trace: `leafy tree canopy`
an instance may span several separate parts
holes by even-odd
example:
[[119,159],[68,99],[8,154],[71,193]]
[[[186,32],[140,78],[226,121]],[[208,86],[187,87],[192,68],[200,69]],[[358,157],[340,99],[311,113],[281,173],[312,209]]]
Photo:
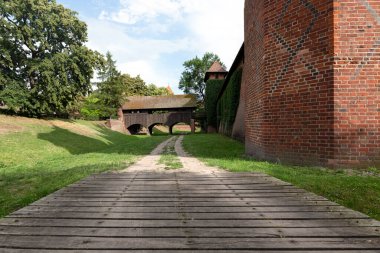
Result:
[[215,54],[209,52],[204,54],[202,58],[196,57],[190,60],[186,61],[183,65],[185,69],[182,73],[179,84],[179,88],[185,92],[183,93],[190,94],[196,94],[199,100],[202,105],[204,104],[205,96],[205,91],[206,85],[204,81],[205,74],[214,62],[218,61],[225,67],[218,56]]
[[87,40],[87,29],[86,24],[77,18],[77,13],[65,8],[54,0],[0,0],[0,101],[6,105],[12,110],[21,113],[36,116],[58,112],[62,112],[81,95],[86,95],[91,89],[90,80],[93,74],[94,69],[100,65],[102,59],[98,53],[89,49],[84,45]]
[[108,51],[103,65],[98,73],[99,78],[101,81],[98,85],[98,90],[89,96],[79,105],[81,114],[87,119],[99,118],[107,118],[111,116],[115,116],[118,110],[126,100],[127,96],[148,96],[167,95],[169,91],[165,88],[158,87],[152,84],[147,85],[140,76],[133,77],[128,74],[122,74],[117,70],[116,63],[112,58],[112,54]]

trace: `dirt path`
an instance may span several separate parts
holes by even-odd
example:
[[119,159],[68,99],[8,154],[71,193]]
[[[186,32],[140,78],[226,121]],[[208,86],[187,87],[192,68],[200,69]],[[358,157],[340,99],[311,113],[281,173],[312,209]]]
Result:
[[[184,136],[174,136],[165,141],[160,144],[148,155],[144,157],[134,164],[122,171],[121,172],[159,172],[169,173],[180,172],[194,172],[202,174],[211,174],[223,171],[215,167],[206,166],[204,163],[188,154],[184,149],[182,145],[183,140]],[[172,170],[166,170],[164,165],[158,163],[161,155],[164,151],[166,146],[173,145],[177,154],[184,168]]]
[[130,166],[121,172],[137,172],[142,171],[161,172],[165,172],[164,166],[160,164],[159,163],[160,156],[163,152],[166,146],[170,144],[171,142],[175,141],[177,137],[172,137],[158,145],[149,155],[145,156],[134,164]]

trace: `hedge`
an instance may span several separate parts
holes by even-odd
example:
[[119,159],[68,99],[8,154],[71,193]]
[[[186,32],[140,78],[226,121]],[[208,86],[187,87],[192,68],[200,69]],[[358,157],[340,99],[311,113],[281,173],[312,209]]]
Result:
[[207,117],[207,122],[208,126],[213,126],[216,130],[217,126],[217,99],[224,82],[224,80],[208,80],[206,84],[205,101],[205,106]]
[[238,68],[232,75],[223,94],[219,100],[217,104],[217,123],[219,132],[227,135],[231,135],[233,126],[236,116],[237,111],[239,104],[241,83],[242,77],[242,68]]

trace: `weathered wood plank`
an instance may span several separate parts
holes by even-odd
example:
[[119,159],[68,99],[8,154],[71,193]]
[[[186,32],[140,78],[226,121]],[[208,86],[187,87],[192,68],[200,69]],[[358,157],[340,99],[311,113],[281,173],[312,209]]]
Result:
[[200,206],[194,207],[180,206],[159,207],[155,206],[151,207],[145,206],[133,206],[117,207],[111,206],[107,207],[101,206],[84,207],[80,206],[57,206],[51,205],[43,206],[31,205],[19,210],[24,212],[31,211],[53,211],[57,212],[61,211],[68,212],[139,212],[162,212],[169,213],[173,212],[177,213],[179,207],[182,212],[230,212],[232,213],[237,212],[308,212],[353,212],[340,206],[290,206],[252,207],[246,205],[244,206]]
[[237,212],[233,213],[181,213],[179,209],[178,212],[174,213],[115,213],[108,212],[100,213],[76,212],[70,212],[60,211],[56,212],[42,211],[38,211],[28,212],[21,210],[8,216],[12,218],[20,217],[39,218],[62,218],[91,219],[114,219],[118,220],[127,219],[143,219],[160,220],[183,219],[206,220],[217,220],[234,219],[238,220],[269,219],[303,219],[301,220],[310,219],[356,219],[367,219],[368,217],[357,212],[283,212],[241,213]]
[[[266,193],[230,193],[200,194],[186,194],[180,193],[164,194],[160,193],[154,194],[133,194],[128,192],[114,193],[99,193],[95,194],[83,193],[78,192],[76,193],[58,193],[54,195],[54,197],[71,198],[124,198],[139,198],[143,199],[148,198],[148,199],[155,198],[178,198],[178,197],[191,199],[200,198],[250,198],[248,199],[257,198],[276,198],[299,197],[307,197],[311,195],[309,195],[297,192],[288,192]],[[317,198],[321,199],[313,196],[313,199]]]
[[92,249],[96,250],[103,249],[116,249],[120,250],[127,249],[188,249],[196,250],[201,249],[239,249],[260,250],[291,249],[295,250],[299,249],[303,250],[324,249],[376,249],[380,250],[380,238],[279,238],[265,238],[265,240],[258,238],[223,238],[222,242],[217,238],[165,238],[165,241],[161,238],[149,238],[149,240],[142,238],[116,238],[94,237],[65,237],[63,241],[61,237],[49,236],[14,236],[4,235],[0,237],[0,247],[18,247],[28,249]]
[[275,207],[314,206],[321,206],[325,207],[332,206],[338,206],[337,204],[327,201],[292,201],[267,203],[260,201],[252,201],[248,202],[242,201],[231,201],[227,202],[221,201],[207,201],[175,202],[171,201],[167,202],[163,202],[125,201],[105,201],[101,202],[97,201],[68,201],[48,200],[42,199],[30,205],[45,206],[85,206],[89,207],[93,206],[122,207],[138,206],[143,207],[152,207],[156,206],[167,207],[174,207],[178,206],[187,207],[201,207],[205,206],[210,207],[218,207],[222,206],[237,207],[243,206],[260,207]]
[[[96,250],[97,253],[111,253],[109,252],[116,253],[165,253],[169,252],[174,253],[178,252],[183,253],[194,253],[194,250],[190,250],[176,249],[174,250],[166,249],[164,250],[111,250],[113,251],[105,250]],[[297,250],[297,253],[327,253],[325,252],[334,253],[350,252],[357,253],[378,253],[378,250],[369,250],[347,249],[345,250]],[[28,253],[44,253],[48,252],[61,253],[94,253],[94,250],[50,250],[52,249],[47,250],[41,249],[36,250],[32,249],[28,249]],[[197,250],[196,253],[231,253],[235,252],[244,253],[252,253],[252,250],[238,250],[234,249],[228,250],[211,250]],[[10,248],[5,249],[0,247],[3,250],[0,252],[15,253],[23,253],[26,251],[23,249],[8,249]],[[294,253],[294,250],[281,250],[280,253]],[[274,251],[270,250],[262,251],[266,253],[279,253],[278,249]],[[261,252],[256,250],[255,252]]]
[[52,195],[43,199],[49,201],[55,200],[62,201],[84,201],[111,202],[115,201],[146,202],[176,202],[180,201],[187,202],[201,201],[208,202],[215,202],[244,201],[250,202],[257,201],[264,202],[268,203],[280,201],[285,202],[292,201],[297,202],[301,202],[305,200],[314,201],[328,201],[321,197],[306,196],[308,197],[300,196],[281,196],[269,197],[265,196],[259,197],[242,197],[238,196],[234,197],[220,197],[216,196],[212,197],[209,196],[205,197],[184,197],[180,196],[176,197],[159,197],[155,198],[149,197],[144,198],[140,197],[126,197],[122,196],[118,197],[88,197],[90,196],[82,197],[68,197],[56,195]]
[[373,227],[359,227],[355,229],[351,227],[336,227],[314,228],[231,228],[227,229],[223,228],[188,228],[184,229],[180,228],[146,228],[142,227],[138,228],[95,228],[61,227],[41,227],[37,229],[33,227],[25,227],[21,226],[13,227],[4,227],[0,226],[0,235],[12,235],[47,236],[77,236],[100,237],[117,237],[121,238],[130,237],[134,238],[139,237],[143,238],[150,237],[159,237],[163,238],[167,237],[218,238],[306,238],[310,237],[315,238],[327,238],[346,237],[350,238],[355,237],[360,238],[364,237],[367,238],[371,237],[380,238],[379,228]]
[[352,227],[353,230],[357,227],[380,227],[380,222],[369,219],[351,219],[307,220],[285,220],[287,219],[275,220],[268,219],[262,220],[235,220],[231,219],[225,220],[147,220],[126,220],[92,219],[46,219],[24,218],[4,218],[0,220],[0,225],[7,226],[24,226],[45,227],[49,226],[62,227],[133,227],[197,227],[207,228],[209,227],[230,228],[249,228],[266,227],[270,228],[287,227],[297,227],[311,228],[328,227]]

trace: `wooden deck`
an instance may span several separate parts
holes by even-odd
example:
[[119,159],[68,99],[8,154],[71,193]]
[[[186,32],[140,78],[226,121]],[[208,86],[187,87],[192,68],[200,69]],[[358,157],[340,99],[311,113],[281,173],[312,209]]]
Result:
[[234,174],[225,172],[206,175],[182,172],[174,173],[141,173],[105,174],[94,175],[44,198],[0,220],[0,252],[167,252],[303,252],[380,252],[380,223],[362,214],[342,207],[325,199],[268,176],[257,173],[248,173]]

